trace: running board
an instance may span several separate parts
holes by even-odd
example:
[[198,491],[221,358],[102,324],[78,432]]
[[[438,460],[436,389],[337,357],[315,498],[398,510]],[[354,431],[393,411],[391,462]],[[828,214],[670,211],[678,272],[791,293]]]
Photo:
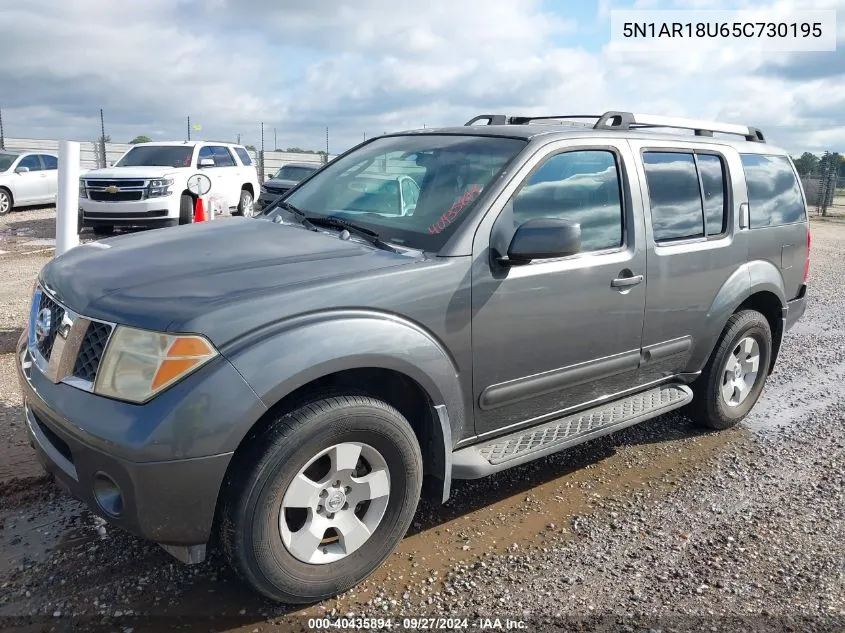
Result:
[[667,384],[592,408],[585,411],[530,428],[456,451],[452,456],[452,479],[475,479],[540,458],[655,417],[686,405],[694,398],[691,390],[687,385]]

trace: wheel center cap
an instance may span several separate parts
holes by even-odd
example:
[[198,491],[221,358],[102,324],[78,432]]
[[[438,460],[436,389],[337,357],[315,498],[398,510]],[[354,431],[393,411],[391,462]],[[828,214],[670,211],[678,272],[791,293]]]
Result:
[[737,365],[734,370],[735,379],[739,379],[742,375],[742,369],[740,365]]
[[330,492],[325,503],[326,508],[331,512],[337,512],[346,504],[346,494],[341,490],[335,490]]

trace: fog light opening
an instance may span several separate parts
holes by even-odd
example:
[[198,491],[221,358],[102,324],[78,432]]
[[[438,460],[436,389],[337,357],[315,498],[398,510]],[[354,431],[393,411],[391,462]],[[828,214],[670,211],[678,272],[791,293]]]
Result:
[[94,477],[93,486],[93,495],[99,506],[106,514],[113,517],[117,517],[121,516],[123,509],[123,498],[121,490],[115,481],[103,472],[97,472]]

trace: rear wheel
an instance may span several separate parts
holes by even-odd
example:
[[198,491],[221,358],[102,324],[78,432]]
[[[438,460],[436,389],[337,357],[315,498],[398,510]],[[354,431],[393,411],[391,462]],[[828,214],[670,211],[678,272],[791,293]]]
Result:
[[689,410],[691,417],[700,425],[714,429],[725,429],[735,426],[748,414],[760,397],[768,374],[772,351],[772,337],[771,328],[766,318],[755,310],[744,310],[731,316],[708,363],[698,380],[692,385],[695,396]]
[[239,574],[258,592],[279,602],[300,603],[325,599],[349,589],[367,577],[388,557],[403,537],[413,517],[419,497],[422,480],[422,460],[415,434],[405,418],[389,404],[364,396],[340,396],[313,401],[276,420],[238,458],[227,479],[222,511],[221,540],[226,557]]
[[180,201],[180,207],[179,224],[182,225],[193,223],[194,213],[194,200],[190,195],[182,194]]
[[255,205],[253,195],[250,191],[244,189],[241,190],[238,208],[238,213],[245,217],[253,217],[255,214]]
[[4,215],[11,211],[13,207],[13,200],[10,192],[4,188],[0,188],[0,216]]

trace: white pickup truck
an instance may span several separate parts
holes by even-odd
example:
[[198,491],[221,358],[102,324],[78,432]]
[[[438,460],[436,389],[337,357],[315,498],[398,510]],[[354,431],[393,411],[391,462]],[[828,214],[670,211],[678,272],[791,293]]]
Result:
[[98,234],[110,234],[115,227],[138,226],[155,227],[170,226],[192,223],[196,197],[187,190],[188,177],[200,172],[208,176],[212,183],[209,195],[221,195],[232,212],[249,217],[255,214],[255,198],[261,188],[257,171],[245,147],[232,143],[190,142],[160,142],[140,143],[132,147],[111,167],[88,171],[79,180],[79,228],[90,227]]

